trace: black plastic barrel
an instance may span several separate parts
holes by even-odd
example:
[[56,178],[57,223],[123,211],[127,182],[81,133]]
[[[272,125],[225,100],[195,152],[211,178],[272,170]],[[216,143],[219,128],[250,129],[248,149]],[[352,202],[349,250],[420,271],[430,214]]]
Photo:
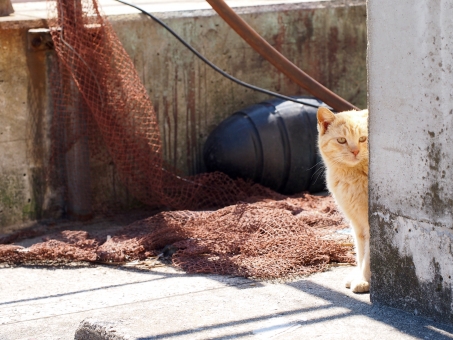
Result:
[[246,108],[234,114],[219,124],[209,136],[204,146],[204,160],[208,171],[221,171],[233,178],[238,178],[250,179],[283,194],[292,194],[304,191],[317,192],[325,190],[325,180],[322,162],[317,149],[317,121],[316,114],[318,106],[326,106],[320,101],[311,97],[296,97],[316,107],[279,99],[263,102]]

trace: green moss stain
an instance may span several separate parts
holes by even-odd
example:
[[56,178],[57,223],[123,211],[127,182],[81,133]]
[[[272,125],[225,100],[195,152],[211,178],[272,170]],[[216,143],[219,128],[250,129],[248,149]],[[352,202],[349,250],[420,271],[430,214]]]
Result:
[[30,203],[25,204],[22,208],[22,218],[25,219],[34,219],[36,215],[35,207],[33,203],[32,204],[30,199]]
[[25,176],[22,173],[18,174],[2,174],[0,177],[0,232],[2,227],[22,222],[26,220],[34,218],[34,210],[31,198],[27,197],[26,182]]

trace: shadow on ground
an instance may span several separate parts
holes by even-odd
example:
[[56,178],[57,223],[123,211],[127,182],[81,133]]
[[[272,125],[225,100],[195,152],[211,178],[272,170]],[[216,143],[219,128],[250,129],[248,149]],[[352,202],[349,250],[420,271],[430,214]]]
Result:
[[[396,330],[417,339],[453,339],[453,326],[439,323],[434,320],[418,316],[399,310],[381,305],[364,302],[316,283],[305,280],[287,283],[287,285],[326,301],[324,305],[307,308],[293,309],[272,314],[264,314],[260,316],[228,322],[222,322],[201,328],[158,334],[137,339],[142,340],[177,338],[188,338],[195,337],[198,332],[227,328],[234,330],[237,326],[249,324],[276,318],[283,318],[290,316],[297,316],[300,321],[291,325],[298,327],[298,331],[291,334],[286,333],[281,335],[281,339],[300,339],[298,335],[308,326],[316,324],[326,324],[326,329],[330,326],[327,324],[331,321],[360,316],[392,327]],[[333,315],[310,318],[303,317],[307,313],[327,311],[338,307],[348,310],[347,311]],[[232,332],[227,335],[224,334],[218,337],[209,337],[209,339],[232,339],[256,335],[254,331]],[[363,339],[368,338],[369,332],[373,332],[373,326],[368,329],[363,329],[364,335]],[[279,325],[274,325],[269,328],[288,328],[288,324],[283,323]],[[378,334],[374,334],[373,339],[383,339]],[[346,340],[348,334],[344,334]],[[364,294],[365,296],[369,297],[369,294]],[[339,332],[348,328],[342,330],[338,329]]]

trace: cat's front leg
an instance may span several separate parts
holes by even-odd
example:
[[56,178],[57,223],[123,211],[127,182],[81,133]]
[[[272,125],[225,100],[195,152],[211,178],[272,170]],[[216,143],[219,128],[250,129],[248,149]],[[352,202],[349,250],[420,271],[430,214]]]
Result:
[[370,267],[369,235],[368,233],[356,233],[357,269],[354,276],[351,280],[349,285],[351,290],[355,293],[362,293],[369,292],[370,288],[370,280],[371,276]]

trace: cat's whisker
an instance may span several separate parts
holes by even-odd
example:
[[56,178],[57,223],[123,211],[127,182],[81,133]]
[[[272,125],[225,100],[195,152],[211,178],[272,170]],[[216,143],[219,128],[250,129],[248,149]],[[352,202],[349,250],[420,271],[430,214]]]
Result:
[[341,165],[343,163],[343,159],[345,159],[341,156],[336,156],[338,157],[334,157],[330,159],[330,162],[334,164],[335,165]]
[[317,166],[319,166],[317,165],[323,162],[321,161],[318,162],[313,166],[306,170],[310,170],[316,167]]
[[[324,171],[322,171],[318,173],[318,175],[315,180],[314,183],[316,183],[320,176],[324,174]],[[326,170],[324,168],[320,168],[322,170]]]
[[323,172],[325,169],[325,167],[324,166],[319,168],[312,174],[311,178],[313,178],[318,172],[323,173]]

